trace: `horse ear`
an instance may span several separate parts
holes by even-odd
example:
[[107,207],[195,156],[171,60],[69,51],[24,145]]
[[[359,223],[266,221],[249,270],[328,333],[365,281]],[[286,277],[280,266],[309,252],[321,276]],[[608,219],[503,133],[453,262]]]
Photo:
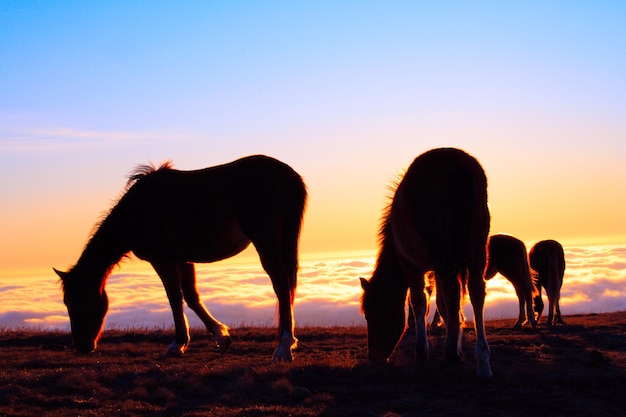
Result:
[[67,276],[67,272],[60,271],[55,268],[53,268],[54,272],[58,275],[61,280],[64,280]]
[[361,283],[361,286],[364,291],[367,291],[370,287],[370,282],[364,278],[360,277],[362,278],[359,278]]

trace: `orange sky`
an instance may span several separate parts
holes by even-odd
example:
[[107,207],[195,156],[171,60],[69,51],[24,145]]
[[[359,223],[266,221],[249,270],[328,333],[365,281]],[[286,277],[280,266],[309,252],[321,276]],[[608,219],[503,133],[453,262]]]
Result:
[[[519,163],[502,164],[510,168],[519,166],[519,175],[515,175],[512,169],[504,170],[502,175],[490,174],[504,169],[485,157],[483,164],[489,175],[489,196],[492,218],[491,233],[507,232],[529,242],[550,238],[566,242],[622,243],[626,232],[623,215],[626,204],[625,194],[617,192],[624,184],[624,177],[617,175],[619,168],[597,160],[595,171],[584,171],[568,160],[564,161],[537,163],[534,170],[528,170]],[[56,192],[51,188],[40,195],[21,196],[15,203],[4,207],[0,222],[3,232],[0,241],[3,270],[65,268],[76,261],[94,224],[110,206],[124,186],[124,177],[110,179],[102,190],[90,190],[85,188],[67,189]],[[347,175],[337,179],[306,172],[302,173],[305,178],[312,177],[313,181],[308,181],[310,197],[301,240],[301,250],[303,254],[341,251],[345,252],[365,250],[375,252],[380,216],[390,193],[387,189],[394,177],[412,158],[407,158],[393,167],[389,163],[383,170],[368,169],[369,161],[353,162],[349,168],[343,167]]]

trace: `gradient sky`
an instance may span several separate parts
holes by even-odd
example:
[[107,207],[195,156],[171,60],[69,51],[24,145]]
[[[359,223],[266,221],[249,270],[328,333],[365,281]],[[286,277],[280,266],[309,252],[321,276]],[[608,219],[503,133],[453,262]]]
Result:
[[481,162],[488,176],[493,233],[508,232],[528,242],[548,238],[567,241],[626,242],[626,3],[617,1],[441,2],[377,1],[307,2],[15,1],[0,1],[0,271],[66,267],[76,261],[94,224],[119,196],[134,165],[171,159],[178,169],[191,169],[223,163],[253,153],[266,153],[287,162],[304,177],[311,194],[301,242],[302,253],[374,250],[381,211],[387,202],[389,184],[416,156],[433,147],[453,146],[465,149]]

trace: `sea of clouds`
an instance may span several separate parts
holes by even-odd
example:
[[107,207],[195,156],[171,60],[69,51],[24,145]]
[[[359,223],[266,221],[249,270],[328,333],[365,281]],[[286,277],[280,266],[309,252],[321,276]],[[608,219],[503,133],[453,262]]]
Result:
[[[376,259],[372,256],[347,256],[339,258],[301,260],[295,308],[297,326],[355,326],[366,325],[360,310],[361,289],[358,277],[370,278]],[[237,264],[229,262],[197,266],[197,286],[206,306],[217,319],[232,327],[251,326],[274,326],[277,302],[269,279],[258,263]],[[563,314],[596,313],[626,310],[626,246],[616,245],[566,247],[566,270],[561,296],[561,309]],[[107,329],[171,327],[172,317],[166,295],[159,278],[153,270],[126,271],[123,263],[109,278],[106,289],[109,296],[109,310],[106,320]],[[0,287],[0,329],[18,329],[25,328],[69,330],[69,321],[57,278],[51,271],[50,275],[37,277],[3,277]],[[498,275],[487,282],[486,319],[517,318],[518,303],[512,286],[503,276]],[[186,310],[191,326],[203,326],[193,312]],[[464,307],[466,318],[472,319],[471,305],[467,299]]]

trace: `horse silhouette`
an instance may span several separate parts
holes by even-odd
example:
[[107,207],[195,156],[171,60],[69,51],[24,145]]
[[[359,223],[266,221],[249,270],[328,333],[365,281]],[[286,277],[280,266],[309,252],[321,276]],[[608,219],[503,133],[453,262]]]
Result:
[[159,168],[141,167],[130,177],[126,192],[95,230],[76,264],[67,272],[56,271],[62,282],[63,298],[68,310],[74,346],[79,352],[90,352],[96,349],[108,308],[108,300],[104,285],[111,270],[131,250],[137,257],[150,263],[162,280],[172,310],[175,327],[175,340],[167,351],[166,356],[181,356],[187,348],[190,340],[187,320],[183,310],[183,297],[189,307],[198,315],[214,338],[220,350],[224,353],[232,343],[228,327],[213,317],[203,304],[197,291],[194,263],[208,263],[231,257],[244,250],[251,243],[255,246],[264,270],[268,273],[278,300],[279,325],[279,344],[274,356],[276,360],[293,360],[292,350],[298,344],[294,334],[293,305],[297,282],[299,236],[307,197],[306,188],[300,176],[289,166],[275,159],[261,155],[253,155],[223,165],[190,171],[174,170],[168,162]]
[[561,316],[560,305],[560,291],[562,286],[565,267],[565,263],[564,250],[560,243],[554,240],[546,240],[536,243],[531,249],[529,255],[529,262],[532,276],[539,291],[534,300],[535,310],[537,314],[537,321],[539,321],[543,311],[544,305],[541,294],[542,288],[545,288],[549,303],[549,309],[547,321],[546,325],[551,326],[555,323],[565,324]]
[[528,262],[526,247],[522,241],[512,236],[501,234],[490,236],[488,243],[487,260],[487,265],[485,271],[485,279],[488,280],[494,277],[497,272],[503,275],[513,286],[519,301],[519,316],[513,328],[520,328],[523,324],[530,323],[534,329],[537,324],[533,308],[533,298],[538,292],[531,278]]
[[446,324],[444,360],[448,362],[460,362],[463,357],[461,342],[462,336],[460,318],[462,296],[468,289],[473,308],[476,333],[477,376],[488,379],[492,374],[489,362],[490,352],[486,337],[483,317],[485,290],[483,276],[486,260],[486,246],[490,223],[490,216],[487,204],[487,183],[484,171],[476,159],[461,150],[452,148],[441,148],[428,151],[415,159],[398,185],[391,202],[384,215],[380,235],[380,248],[374,272],[370,280],[361,278],[362,294],[362,309],[367,322],[369,359],[375,362],[387,362],[405,330],[405,308],[408,289],[417,324],[417,357],[427,359],[429,349],[426,331],[426,308],[425,278],[428,272],[434,272],[437,295],[437,306]]

